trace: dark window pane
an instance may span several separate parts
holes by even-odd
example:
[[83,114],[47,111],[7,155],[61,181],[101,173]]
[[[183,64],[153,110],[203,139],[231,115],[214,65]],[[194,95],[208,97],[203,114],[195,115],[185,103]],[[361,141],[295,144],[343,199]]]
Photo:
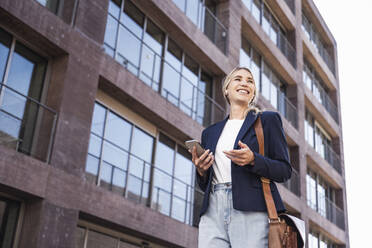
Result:
[[13,247],[14,236],[16,231],[17,222],[19,217],[20,203],[15,201],[10,200],[0,197],[0,220],[1,232],[0,247],[9,248]]
[[121,22],[138,37],[141,37],[142,35],[143,28],[145,16],[143,14],[131,1],[127,0],[124,3],[124,12],[121,17]]

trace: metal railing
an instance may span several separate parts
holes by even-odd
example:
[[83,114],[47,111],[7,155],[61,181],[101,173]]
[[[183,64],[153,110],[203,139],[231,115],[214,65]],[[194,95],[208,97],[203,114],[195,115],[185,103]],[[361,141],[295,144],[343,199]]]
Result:
[[[143,47],[140,51],[139,56],[140,60],[138,65],[136,65],[129,60],[123,55],[116,51],[116,59],[120,61],[124,66],[126,68],[154,90],[158,92],[170,102],[177,106],[192,118],[202,125],[207,126],[214,123],[219,120],[223,119],[225,115],[225,109],[221,106],[213,99],[196,86],[163,57],[159,55],[149,46],[144,42],[135,36],[130,30],[123,26],[123,27],[127,29],[139,43],[149,51],[151,51],[153,57],[152,62],[153,63],[145,68],[151,68],[150,72],[146,72],[143,65],[141,69]],[[178,96],[172,93],[164,87],[160,88],[161,80],[164,79],[164,69],[166,66],[179,77],[179,85]],[[177,83],[177,79],[175,79],[175,83]]]
[[325,88],[321,87],[319,84],[316,86],[319,91],[319,95],[321,96],[317,96],[316,92],[314,92],[314,86],[313,89],[313,93],[330,114],[332,117],[336,122],[337,123],[339,123],[338,118],[338,110],[336,106],[333,102],[330,97],[324,89]]
[[295,1],[293,0],[284,0],[289,7],[293,14],[295,14]]
[[277,46],[288,60],[292,65],[295,69],[296,67],[296,52],[295,50],[286,37],[280,32],[278,32],[278,39]]
[[319,195],[319,191],[317,191],[317,187],[311,187],[310,191],[316,191],[316,195],[317,195],[315,199],[307,199],[307,205],[313,209],[317,212],[322,216],[340,228],[344,230],[345,230],[345,220],[344,211],[339,207],[330,199],[324,195]]
[[332,201],[326,197],[325,199],[326,203],[326,218],[333,223],[343,230],[345,230],[345,220],[344,211],[340,208]]
[[[49,163],[54,139],[56,124],[58,116],[55,111],[32,98],[23,94],[8,86],[4,83],[0,83],[0,144],[9,147],[18,151],[36,158],[42,161]],[[4,95],[9,102],[12,104],[4,104]]]
[[334,75],[335,73],[335,64],[334,60],[329,54],[322,42],[319,36],[308,19],[306,17],[303,13],[302,16],[302,27],[304,31],[310,40],[311,41],[321,57],[322,57],[324,61],[332,72]]
[[[292,45],[290,43],[285,35],[279,31],[275,32],[277,36],[276,41],[273,40],[273,41],[283,54],[288,60],[292,65],[295,69],[296,67],[296,51]],[[257,7],[253,2],[252,0],[243,0],[243,3],[253,15],[252,9],[254,4]],[[263,12],[262,7],[263,5],[261,5],[260,14],[260,19],[254,18],[260,23],[261,27],[263,25],[262,21],[263,17],[264,10]],[[270,37],[270,33],[267,32],[267,30],[263,30],[269,35]],[[271,12],[270,15],[272,15]]]
[[324,159],[341,175],[342,175],[342,171],[340,157],[332,148],[330,145],[326,144],[325,145],[325,150]]
[[300,196],[300,179],[299,174],[293,167],[292,169],[292,173],[291,178],[287,181],[283,183],[282,184],[293,193],[297,195],[298,196]]
[[202,30],[207,37],[225,54],[227,54],[227,42],[228,30],[221,22],[212,12],[211,10],[204,5],[203,1],[198,1],[197,12],[197,16],[189,16],[187,9],[187,4],[193,3],[190,1],[186,0],[184,6],[180,6],[176,1],[174,1],[179,8],[191,19],[200,30]]
[[278,101],[279,99],[278,109],[279,113],[281,113],[297,130],[298,127],[298,120],[297,109],[289,100],[284,94],[285,93],[281,93],[280,92]]
[[[127,158],[125,166],[119,167],[89,153],[88,156],[91,156],[100,161],[96,174],[86,171],[87,180],[93,182],[101,187],[119,194],[128,199],[156,210],[161,213],[167,215],[188,225],[197,226],[199,222],[199,215],[204,194],[198,187],[193,185],[195,182],[192,175],[194,167],[190,167],[190,173],[191,181],[187,183],[155,165],[148,162],[125,149],[104,138],[102,142],[108,143],[124,154]],[[103,163],[108,167],[112,168],[107,179],[107,173],[104,180],[101,175],[101,168]]]

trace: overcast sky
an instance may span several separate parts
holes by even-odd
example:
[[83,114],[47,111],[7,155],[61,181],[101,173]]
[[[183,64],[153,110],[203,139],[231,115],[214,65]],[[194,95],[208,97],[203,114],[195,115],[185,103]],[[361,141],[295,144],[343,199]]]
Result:
[[343,130],[344,152],[346,175],[347,198],[350,241],[350,247],[354,248],[365,247],[372,247],[370,243],[372,235],[368,227],[372,221],[372,158],[372,120],[371,116],[372,96],[372,82],[371,78],[372,66],[372,1],[368,0],[356,0],[352,1],[342,0],[313,0],[318,8],[329,28],[336,40],[338,48],[338,58],[340,85],[341,109]]

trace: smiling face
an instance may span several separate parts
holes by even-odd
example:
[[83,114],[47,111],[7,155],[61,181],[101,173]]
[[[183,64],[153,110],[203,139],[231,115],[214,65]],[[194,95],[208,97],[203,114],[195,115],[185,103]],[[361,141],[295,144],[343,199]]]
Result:
[[235,104],[243,105],[248,106],[254,98],[256,89],[255,83],[253,79],[252,75],[248,70],[244,69],[239,69],[231,75],[231,79],[227,86],[227,88],[225,91],[225,96],[227,93],[227,97],[230,103],[230,105]]

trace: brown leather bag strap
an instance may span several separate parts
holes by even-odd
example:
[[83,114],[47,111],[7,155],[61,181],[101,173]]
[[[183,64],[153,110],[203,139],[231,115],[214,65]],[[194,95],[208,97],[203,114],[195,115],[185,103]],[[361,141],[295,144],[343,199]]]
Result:
[[[263,191],[266,204],[268,212],[268,216],[271,222],[272,221],[276,221],[278,220],[278,216],[275,204],[271,193],[270,184],[270,180],[264,177],[261,177]],[[259,152],[263,157],[265,153],[264,148],[264,136],[261,119],[259,114],[254,125],[254,127],[256,134],[259,146]]]

